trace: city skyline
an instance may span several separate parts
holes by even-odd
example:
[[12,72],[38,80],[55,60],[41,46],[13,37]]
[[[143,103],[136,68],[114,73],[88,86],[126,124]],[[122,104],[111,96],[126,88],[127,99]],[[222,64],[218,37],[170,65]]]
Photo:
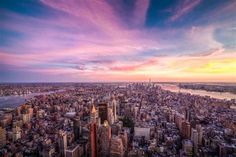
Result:
[[36,1],[26,0],[19,1],[11,0],[2,0],[0,4],[0,82],[69,82],[146,81],[150,78],[154,81],[193,82],[235,82],[236,78],[236,9],[235,11],[236,1],[231,0],[227,1],[213,0],[206,1],[202,0],[190,0],[176,1],[172,0],[158,1],[152,0],[122,1],[124,0],[113,1],[103,0],[105,1],[45,0]]

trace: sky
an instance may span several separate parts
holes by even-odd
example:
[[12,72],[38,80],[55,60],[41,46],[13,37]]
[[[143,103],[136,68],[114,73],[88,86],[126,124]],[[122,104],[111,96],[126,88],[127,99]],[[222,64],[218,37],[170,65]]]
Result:
[[236,0],[231,0],[0,0],[0,82],[105,82],[128,81],[149,81],[147,80],[166,82],[236,82]]

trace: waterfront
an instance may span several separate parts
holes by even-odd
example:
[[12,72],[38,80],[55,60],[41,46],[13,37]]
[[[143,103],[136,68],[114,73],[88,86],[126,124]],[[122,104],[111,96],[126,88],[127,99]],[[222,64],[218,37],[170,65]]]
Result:
[[212,92],[203,90],[199,90],[187,89],[179,88],[178,85],[174,84],[158,84],[162,89],[171,91],[172,92],[176,92],[189,93],[195,95],[205,96],[209,96],[213,98],[222,99],[230,100],[232,99],[236,99],[236,94],[231,93],[227,92]]
[[4,96],[0,97],[0,109],[3,108],[14,108],[19,106],[20,105],[24,103],[29,99],[33,98],[34,96],[43,95],[49,94],[62,91],[63,90],[59,90],[57,91],[42,92],[38,93],[33,93],[22,95],[18,95]]

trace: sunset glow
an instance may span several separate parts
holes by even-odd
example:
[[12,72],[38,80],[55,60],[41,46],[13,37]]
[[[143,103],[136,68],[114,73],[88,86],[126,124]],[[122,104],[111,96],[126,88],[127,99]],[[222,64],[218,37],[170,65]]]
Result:
[[154,81],[191,81],[230,82],[236,82],[236,1],[232,0],[225,1],[215,0],[203,1],[205,0],[167,0],[163,1],[149,0],[134,0],[128,1],[118,0],[110,1],[106,0],[102,1],[93,0],[89,1],[77,0],[47,0],[33,1],[2,0],[0,4],[0,82],[41,82],[62,81],[73,82],[128,81],[146,81],[150,78]]

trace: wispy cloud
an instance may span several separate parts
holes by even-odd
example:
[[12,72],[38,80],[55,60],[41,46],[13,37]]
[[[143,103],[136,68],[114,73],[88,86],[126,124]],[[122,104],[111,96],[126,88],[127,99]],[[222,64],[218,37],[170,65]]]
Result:
[[[151,28],[146,26],[146,21],[148,20],[150,4],[148,0],[138,0],[128,4],[121,0],[112,1],[54,0],[40,0],[42,6],[55,11],[55,13],[50,15],[45,18],[41,17],[30,16],[9,10],[5,10],[0,16],[4,14],[3,22],[0,23],[0,31],[7,31],[0,40],[4,40],[0,45],[0,64],[9,68],[9,70],[22,71],[32,73],[39,73],[47,79],[50,75],[56,77],[62,75],[69,80],[74,81],[88,80],[93,81],[102,80],[106,81],[113,80],[132,80],[141,81],[148,78],[167,80],[177,80],[181,78],[191,79],[198,78],[206,79],[213,78],[227,80],[225,75],[231,79],[233,79],[235,51],[229,52],[226,48],[225,43],[220,40],[216,39],[215,34],[217,30],[222,29],[229,25],[226,21],[222,26],[216,23],[208,24],[190,24],[190,26],[176,27],[169,26],[170,21],[174,22],[186,16],[204,1],[199,0],[193,1],[187,0],[179,2],[169,14],[174,14],[169,18],[164,19],[156,16],[156,20],[162,20],[163,23],[168,23],[167,27],[162,28],[158,25]],[[17,36],[7,36],[8,32],[22,35],[21,37]],[[225,6],[223,10],[227,10],[232,13],[232,8]],[[221,17],[213,11],[206,16],[214,15]],[[231,21],[229,28],[234,28]],[[214,69],[218,67],[218,72]]]
[[196,7],[200,4],[201,0],[183,0],[177,7],[173,14],[174,15],[170,17],[170,21],[172,21],[172,22],[177,20],[179,19],[190,12]]

